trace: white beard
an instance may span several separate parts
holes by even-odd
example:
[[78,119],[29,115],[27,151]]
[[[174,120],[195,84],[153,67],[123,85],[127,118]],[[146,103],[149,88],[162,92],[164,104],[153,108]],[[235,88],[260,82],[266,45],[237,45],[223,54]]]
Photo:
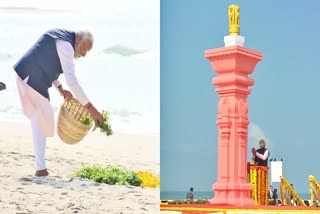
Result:
[[75,59],[79,59],[81,56],[79,53],[81,43],[75,47],[74,57]]
[[74,56],[75,59],[79,59],[81,56],[80,55],[75,53]]

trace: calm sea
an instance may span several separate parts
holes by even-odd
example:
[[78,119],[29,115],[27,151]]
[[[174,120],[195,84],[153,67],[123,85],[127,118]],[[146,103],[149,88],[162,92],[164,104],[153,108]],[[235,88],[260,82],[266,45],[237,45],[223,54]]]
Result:
[[[168,200],[181,199],[185,199],[186,197],[187,192],[179,191],[161,191],[160,194],[160,199],[163,200]],[[200,192],[195,191],[194,194],[194,198],[205,198],[210,199],[214,197],[214,193],[212,192],[208,192],[204,191]],[[310,200],[310,194],[308,193],[298,193],[298,194],[302,199],[306,200]]]
[[[95,36],[95,42],[94,47],[87,57],[76,61],[76,73],[79,81],[90,99],[99,110],[105,110],[111,112],[112,126],[115,132],[126,132],[155,135],[159,135],[160,129],[160,55],[159,38],[158,34],[159,26],[157,19],[158,14],[147,16],[136,14],[102,15],[88,14],[84,15],[70,14],[20,14],[0,14],[0,27],[1,31],[0,38],[0,82],[4,82],[7,86],[7,90],[0,91],[0,120],[15,120],[27,122],[22,113],[15,82],[15,74],[12,67],[15,63],[41,35],[45,31],[52,28],[63,28],[73,30],[88,28],[93,29]],[[51,103],[57,116],[58,110],[63,101],[55,89],[51,88],[49,92],[51,97]],[[59,80],[66,85],[62,74]]]

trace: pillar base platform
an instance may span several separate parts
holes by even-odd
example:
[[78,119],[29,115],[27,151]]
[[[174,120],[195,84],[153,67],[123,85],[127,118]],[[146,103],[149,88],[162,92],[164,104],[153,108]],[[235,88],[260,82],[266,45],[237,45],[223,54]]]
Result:
[[250,197],[250,194],[253,188],[251,184],[247,183],[216,183],[212,186],[215,193],[215,197],[209,201],[212,204],[217,204],[215,205],[222,204],[227,205],[248,206],[254,206],[255,204],[254,200]]

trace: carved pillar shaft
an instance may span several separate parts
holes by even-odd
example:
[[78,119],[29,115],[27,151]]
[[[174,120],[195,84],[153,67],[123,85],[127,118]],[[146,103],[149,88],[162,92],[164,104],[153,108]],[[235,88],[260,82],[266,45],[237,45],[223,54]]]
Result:
[[247,76],[253,72],[256,65],[262,58],[262,53],[237,45],[228,47],[214,49],[205,51],[205,56],[210,62],[213,68],[219,75],[213,79],[213,84],[219,87],[216,90],[220,98],[218,109],[217,121],[218,131],[218,175],[217,182],[212,186],[216,196],[210,202],[216,204],[249,205],[255,205],[250,196],[250,192],[253,188],[247,181],[247,139],[249,119],[248,114],[248,108],[247,97],[252,91],[248,88],[254,84],[254,80]]

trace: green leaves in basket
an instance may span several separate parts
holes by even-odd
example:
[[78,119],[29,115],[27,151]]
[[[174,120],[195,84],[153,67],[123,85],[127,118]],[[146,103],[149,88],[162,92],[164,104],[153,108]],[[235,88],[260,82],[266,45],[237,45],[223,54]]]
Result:
[[95,124],[95,126],[93,130],[94,132],[96,128],[100,128],[100,131],[108,136],[113,134],[113,132],[111,128],[110,119],[109,113],[105,111],[102,112],[102,113],[104,120],[102,124]]
[[83,118],[81,122],[86,125],[90,125],[94,122],[92,118],[90,117],[87,117]]

